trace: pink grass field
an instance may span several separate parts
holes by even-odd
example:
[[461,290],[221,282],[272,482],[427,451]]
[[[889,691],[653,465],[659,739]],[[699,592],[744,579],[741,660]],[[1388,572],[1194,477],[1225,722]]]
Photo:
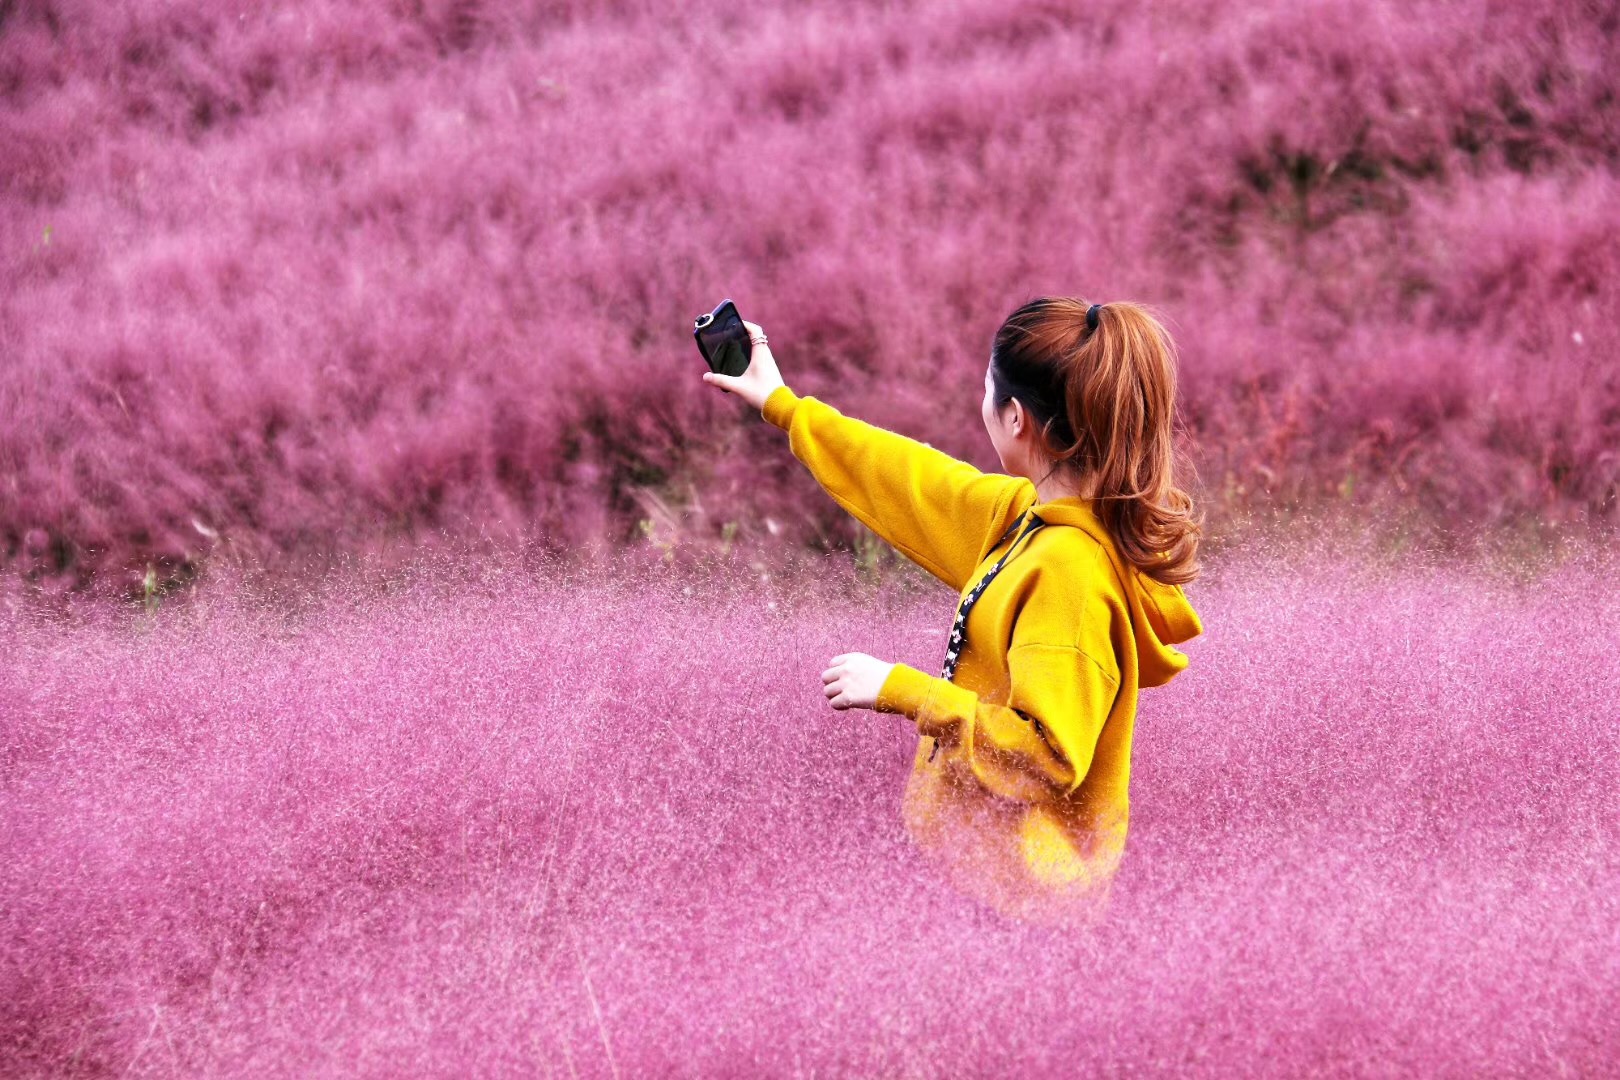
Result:
[[1009,311],[1038,291],[1159,304],[1183,349],[1184,410],[1209,504],[1227,510],[1396,495],[1453,531],[1523,520],[1612,525],[1620,502],[1620,182],[1620,30],[1612,3],[1463,0],[866,3],[542,2],[222,5],[208,0],[11,0],[0,6],[0,552],[8,573],[55,588],[182,580],[219,556],[288,563],[451,532],[565,547],[641,538],[637,523],[687,542],[849,543],[850,527],[773,448],[776,435],[701,382],[690,320],[728,294],[765,327],[794,388],[993,468],[975,413],[992,331]]
[[1005,921],[948,889],[908,845],[897,817],[914,735],[897,716],[828,708],[819,676],[831,656],[851,649],[934,668],[949,618],[946,590],[850,589],[841,559],[795,584],[614,566],[571,579],[465,561],[330,583],[296,596],[217,587],[179,608],[3,617],[8,660],[1,670],[0,1075],[26,1075],[1357,1075],[1362,1076],[1611,1075],[1620,1051],[1620,677],[1611,658],[1620,623],[1613,557],[1583,556],[1519,581],[1417,554],[1384,563],[1321,543],[1235,552],[1191,590],[1209,631],[1189,644],[1189,671],[1143,699],[1135,753],[1132,832],[1109,916],[1095,931],[1042,929]]
[[[1604,1076],[1620,1074],[1620,545],[1620,14],[1612,3],[1469,0],[762,2],[390,0],[386,3],[0,0],[0,1076]],[[1205,623],[1186,674],[1141,699],[1127,856],[1103,925],[1065,932],[1008,922],[944,886],[902,833],[898,808],[916,737],[900,717],[829,709],[819,677],[833,655],[856,650],[938,671],[953,597],[855,526],[792,457],[782,432],[701,383],[690,320],[727,295],[767,331],[790,386],[995,470],[978,412],[991,333],[1010,310],[1040,292],[1153,303],[1177,339],[1190,488],[1210,515],[1206,573],[1187,588]]]

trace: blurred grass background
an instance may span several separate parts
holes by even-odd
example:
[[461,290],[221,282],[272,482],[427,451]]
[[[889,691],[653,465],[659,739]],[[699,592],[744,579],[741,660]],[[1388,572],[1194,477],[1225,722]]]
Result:
[[1182,351],[1182,409],[1215,550],[1267,525],[1322,519],[1460,553],[1485,541],[1539,551],[1566,536],[1611,543],[1620,470],[1616,10],[1607,3],[1158,2],[766,3],[741,13],[723,4],[418,2],[358,8],[313,0],[239,12],[195,0],[122,6],[34,0],[0,6],[0,343],[0,555],[10,596],[95,588],[136,596],[185,584],[210,565],[260,565],[293,581],[365,550],[490,543],[589,558],[628,544],[679,560],[745,548],[776,564],[792,549],[882,560],[789,455],[781,433],[701,383],[690,320],[726,295],[768,330],[791,385],[986,468],[998,468],[976,412],[991,333],[1011,308],[1039,292],[1145,300],[1166,309]]

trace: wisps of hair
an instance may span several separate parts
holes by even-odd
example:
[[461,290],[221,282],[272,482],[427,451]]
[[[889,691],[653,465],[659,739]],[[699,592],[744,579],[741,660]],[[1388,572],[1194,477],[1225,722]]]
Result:
[[1163,584],[1188,583],[1200,573],[1197,551],[1205,520],[1188,493],[1176,484],[1178,475],[1192,475],[1193,467],[1176,446],[1176,347],[1155,311],[1147,305],[1123,300],[1102,305],[1096,330],[1087,328],[1086,313],[1091,304],[1072,297],[1041,297],[1022,306],[1006,320],[996,334],[991,360],[997,407],[1017,396],[1033,416],[1058,467],[1067,465],[1081,477],[1094,477],[1093,505],[1122,557]]

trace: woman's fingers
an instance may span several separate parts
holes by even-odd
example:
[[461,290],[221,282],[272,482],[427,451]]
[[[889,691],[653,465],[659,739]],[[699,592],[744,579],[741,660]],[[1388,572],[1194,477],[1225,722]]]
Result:
[[750,339],[750,367],[746,375],[762,369],[767,373],[775,370],[774,356],[767,340],[762,340],[765,336],[763,328],[756,324],[743,321]]
[[[729,376],[710,371],[700,374],[705,383],[738,395],[754,409],[763,409],[764,401],[775,388],[783,382],[768,343],[750,343],[749,350],[749,365],[741,376]],[[763,327],[745,320],[743,324],[751,340],[764,336]]]
[[838,667],[836,662],[843,657],[835,657],[833,666],[824,671],[822,676],[824,685],[823,691],[831,706],[835,708],[843,708],[841,696],[845,689],[844,671]]
[[734,378],[713,372],[705,372],[700,376],[706,384],[714,386],[727,393],[736,392]]
[[847,710],[853,703],[848,694],[848,670],[840,664],[848,654],[841,654],[833,658],[831,666],[823,672],[824,694],[832,708],[839,710]]

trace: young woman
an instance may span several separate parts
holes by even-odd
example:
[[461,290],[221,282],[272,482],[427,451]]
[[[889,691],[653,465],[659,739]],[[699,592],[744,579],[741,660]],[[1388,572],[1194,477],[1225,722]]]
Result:
[[835,656],[821,678],[830,707],[903,714],[921,734],[902,810],[908,831],[962,890],[1015,917],[1054,922],[1100,915],[1122,854],[1128,819],[1128,777],[1138,689],[1165,684],[1189,663],[1173,646],[1203,631],[1180,585],[1195,578],[1202,521],[1174,479],[1175,352],[1170,337],[1146,306],[1125,302],[1089,306],[1072,298],[1043,296],[1014,310],[994,336],[980,414],[1006,474],[986,473],[918,441],[854,419],[785,385],[761,327],[750,323],[751,365],[740,378],[703,372],[705,382],[731,390],[787,433],[790,449],[835,501],[915,562],[958,591],[960,601],[940,676],[857,652]]

